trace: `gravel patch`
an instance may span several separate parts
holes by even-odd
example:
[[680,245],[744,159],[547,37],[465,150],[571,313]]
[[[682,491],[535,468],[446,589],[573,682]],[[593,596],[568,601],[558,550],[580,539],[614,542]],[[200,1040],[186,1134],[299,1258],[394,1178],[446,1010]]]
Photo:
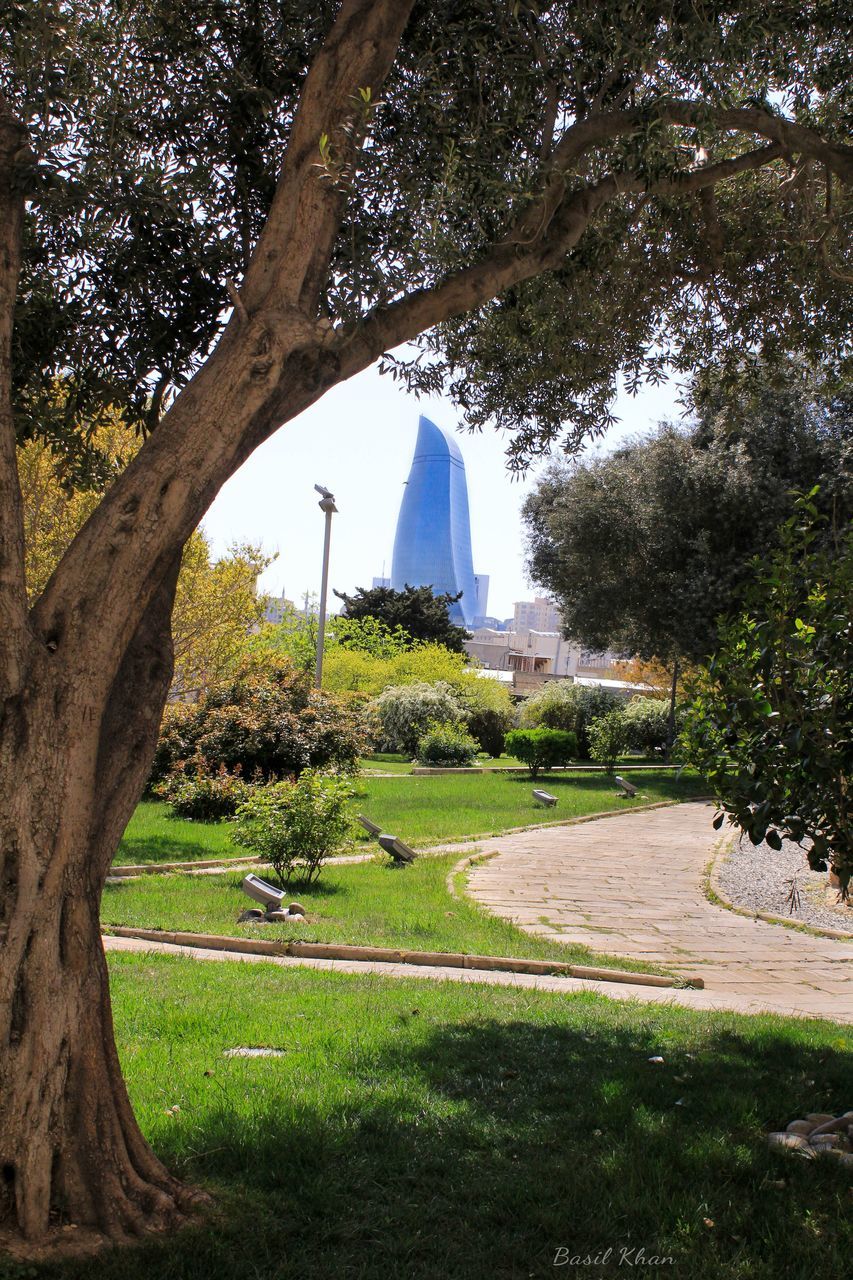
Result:
[[[853,933],[853,907],[837,902],[837,891],[829,887],[826,873],[814,872],[809,868],[804,850],[792,842],[784,841],[781,850],[775,851],[766,844],[754,846],[743,836],[735,844],[729,856],[716,868],[720,886],[733,904],[752,910],[770,913],[796,922]],[[798,900],[792,909],[790,897],[793,882],[798,893]]]

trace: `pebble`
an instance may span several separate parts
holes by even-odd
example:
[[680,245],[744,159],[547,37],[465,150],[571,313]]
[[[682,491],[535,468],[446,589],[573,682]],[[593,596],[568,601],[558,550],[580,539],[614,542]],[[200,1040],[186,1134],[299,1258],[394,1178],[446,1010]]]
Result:
[[806,1138],[800,1135],[777,1132],[769,1134],[767,1139],[770,1146],[780,1147],[799,1152],[805,1155],[811,1154],[810,1145]]

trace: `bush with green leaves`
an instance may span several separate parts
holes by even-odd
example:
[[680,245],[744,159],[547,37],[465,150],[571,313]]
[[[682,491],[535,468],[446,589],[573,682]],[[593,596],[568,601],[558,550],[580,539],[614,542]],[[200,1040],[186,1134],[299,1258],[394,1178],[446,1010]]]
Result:
[[185,819],[201,821],[216,821],[233,816],[239,805],[245,801],[250,793],[252,787],[242,778],[239,764],[232,773],[222,765],[212,772],[203,757],[196,756],[188,765],[188,771],[177,771],[153,787],[154,794],[166,801],[175,814]]
[[577,738],[577,758],[590,759],[589,727],[593,720],[619,705],[618,696],[609,691],[595,686],[582,686],[568,680],[554,680],[548,682],[541,690],[529,697],[522,708],[521,721],[523,726],[536,727],[540,726],[573,732]]
[[411,758],[415,757],[419,742],[432,724],[459,725],[464,718],[464,710],[458,697],[449,684],[441,681],[432,684],[421,682],[387,687],[373,704],[378,720],[382,751],[399,752]]
[[700,770],[712,788],[721,810],[714,822],[718,828],[727,817],[756,844],[764,841],[777,850],[783,838],[808,843],[808,860],[814,870],[833,864],[846,895],[853,867],[853,530],[828,545],[812,494],[798,500],[795,516],[784,526],[780,547],[768,562],[756,562],[753,581],[745,594],[743,611],[720,626],[718,652],[697,679],[681,742],[686,758]]
[[344,777],[305,770],[296,781],[282,781],[254,788],[237,810],[234,820],[234,838],[238,844],[269,860],[282,883],[295,882],[309,884],[317,879],[326,858],[348,846],[353,834],[353,820],[348,806],[355,793],[352,783]]
[[477,756],[478,744],[463,725],[432,723],[417,745],[416,760],[423,765],[451,767],[461,767],[470,766],[475,763]]
[[617,759],[626,752],[628,744],[628,731],[624,710],[620,707],[615,707],[592,721],[588,730],[591,758],[605,767],[608,772],[613,772]]
[[533,778],[537,777],[540,771],[569,764],[577,753],[577,736],[569,731],[541,727],[532,729],[514,729],[506,735],[506,751],[527,765]]
[[365,704],[354,696],[340,697],[312,689],[305,673],[298,670],[288,658],[268,652],[251,655],[228,681],[212,686],[197,704],[177,704],[167,708],[161,729],[151,782],[160,781],[172,774],[193,772],[188,762],[201,756],[212,774],[222,766],[233,774],[239,767],[245,779],[259,775],[267,779],[297,776],[306,768],[353,771],[368,746],[368,723]]
[[477,743],[480,750],[493,757],[503,754],[505,735],[515,725],[515,712],[508,687],[488,677],[469,675],[461,691],[460,697],[464,708],[468,731]]
[[[628,748],[648,755],[666,752],[668,740],[670,703],[668,699],[663,699],[637,696],[633,698],[624,709],[624,714],[628,738]],[[685,712],[684,705],[676,705],[676,733],[683,726]]]

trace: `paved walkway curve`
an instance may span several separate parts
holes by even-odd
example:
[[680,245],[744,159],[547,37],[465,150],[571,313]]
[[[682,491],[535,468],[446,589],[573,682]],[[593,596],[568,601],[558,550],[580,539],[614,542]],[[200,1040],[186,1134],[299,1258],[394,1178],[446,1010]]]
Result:
[[717,835],[711,825],[714,809],[709,804],[689,803],[669,808],[605,818],[586,824],[503,835],[481,843],[482,852],[499,851],[498,855],[471,868],[467,890],[480,904],[534,934],[585,944],[603,952],[668,965],[679,973],[704,977],[707,995],[721,1007],[762,1009],[788,1015],[813,1015],[853,1024],[853,942],[823,938],[739,915],[707,901],[701,884]]

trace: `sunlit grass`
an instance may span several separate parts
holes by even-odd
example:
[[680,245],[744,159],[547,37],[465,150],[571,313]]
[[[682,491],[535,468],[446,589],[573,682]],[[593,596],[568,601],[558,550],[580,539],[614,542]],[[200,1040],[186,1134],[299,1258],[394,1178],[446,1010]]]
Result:
[[104,924],[268,939],[291,939],[389,947],[400,949],[541,958],[659,972],[663,970],[628,959],[612,958],[579,945],[567,945],[533,937],[507,921],[493,916],[469,899],[450,895],[445,880],[460,855],[421,858],[408,868],[392,867],[384,855],[369,863],[327,865],[319,881],[307,889],[294,885],[288,896],[304,907],[309,915],[305,924],[237,924],[239,914],[253,904],[241,890],[242,872],[211,876],[151,875],[106,886],[102,907]]
[[[132,1100],[149,1141],[177,1174],[211,1189],[217,1202],[205,1224],[151,1243],[49,1268],[23,1267],[13,1274],[71,1280],[291,1280],[494,1280],[551,1276],[560,1246],[580,1257],[639,1250],[673,1260],[641,1272],[697,1280],[834,1280],[848,1273],[853,1241],[848,1177],[830,1162],[777,1157],[767,1149],[762,1132],[810,1109],[838,1111],[849,1105],[850,1033],[826,1023],[710,1014],[513,989],[386,979],[148,956],[113,956],[110,961],[118,1044]],[[283,1056],[257,1059],[225,1058],[224,1050],[238,1046],[276,1046]],[[627,1273],[615,1263],[583,1271],[603,1275]]]

